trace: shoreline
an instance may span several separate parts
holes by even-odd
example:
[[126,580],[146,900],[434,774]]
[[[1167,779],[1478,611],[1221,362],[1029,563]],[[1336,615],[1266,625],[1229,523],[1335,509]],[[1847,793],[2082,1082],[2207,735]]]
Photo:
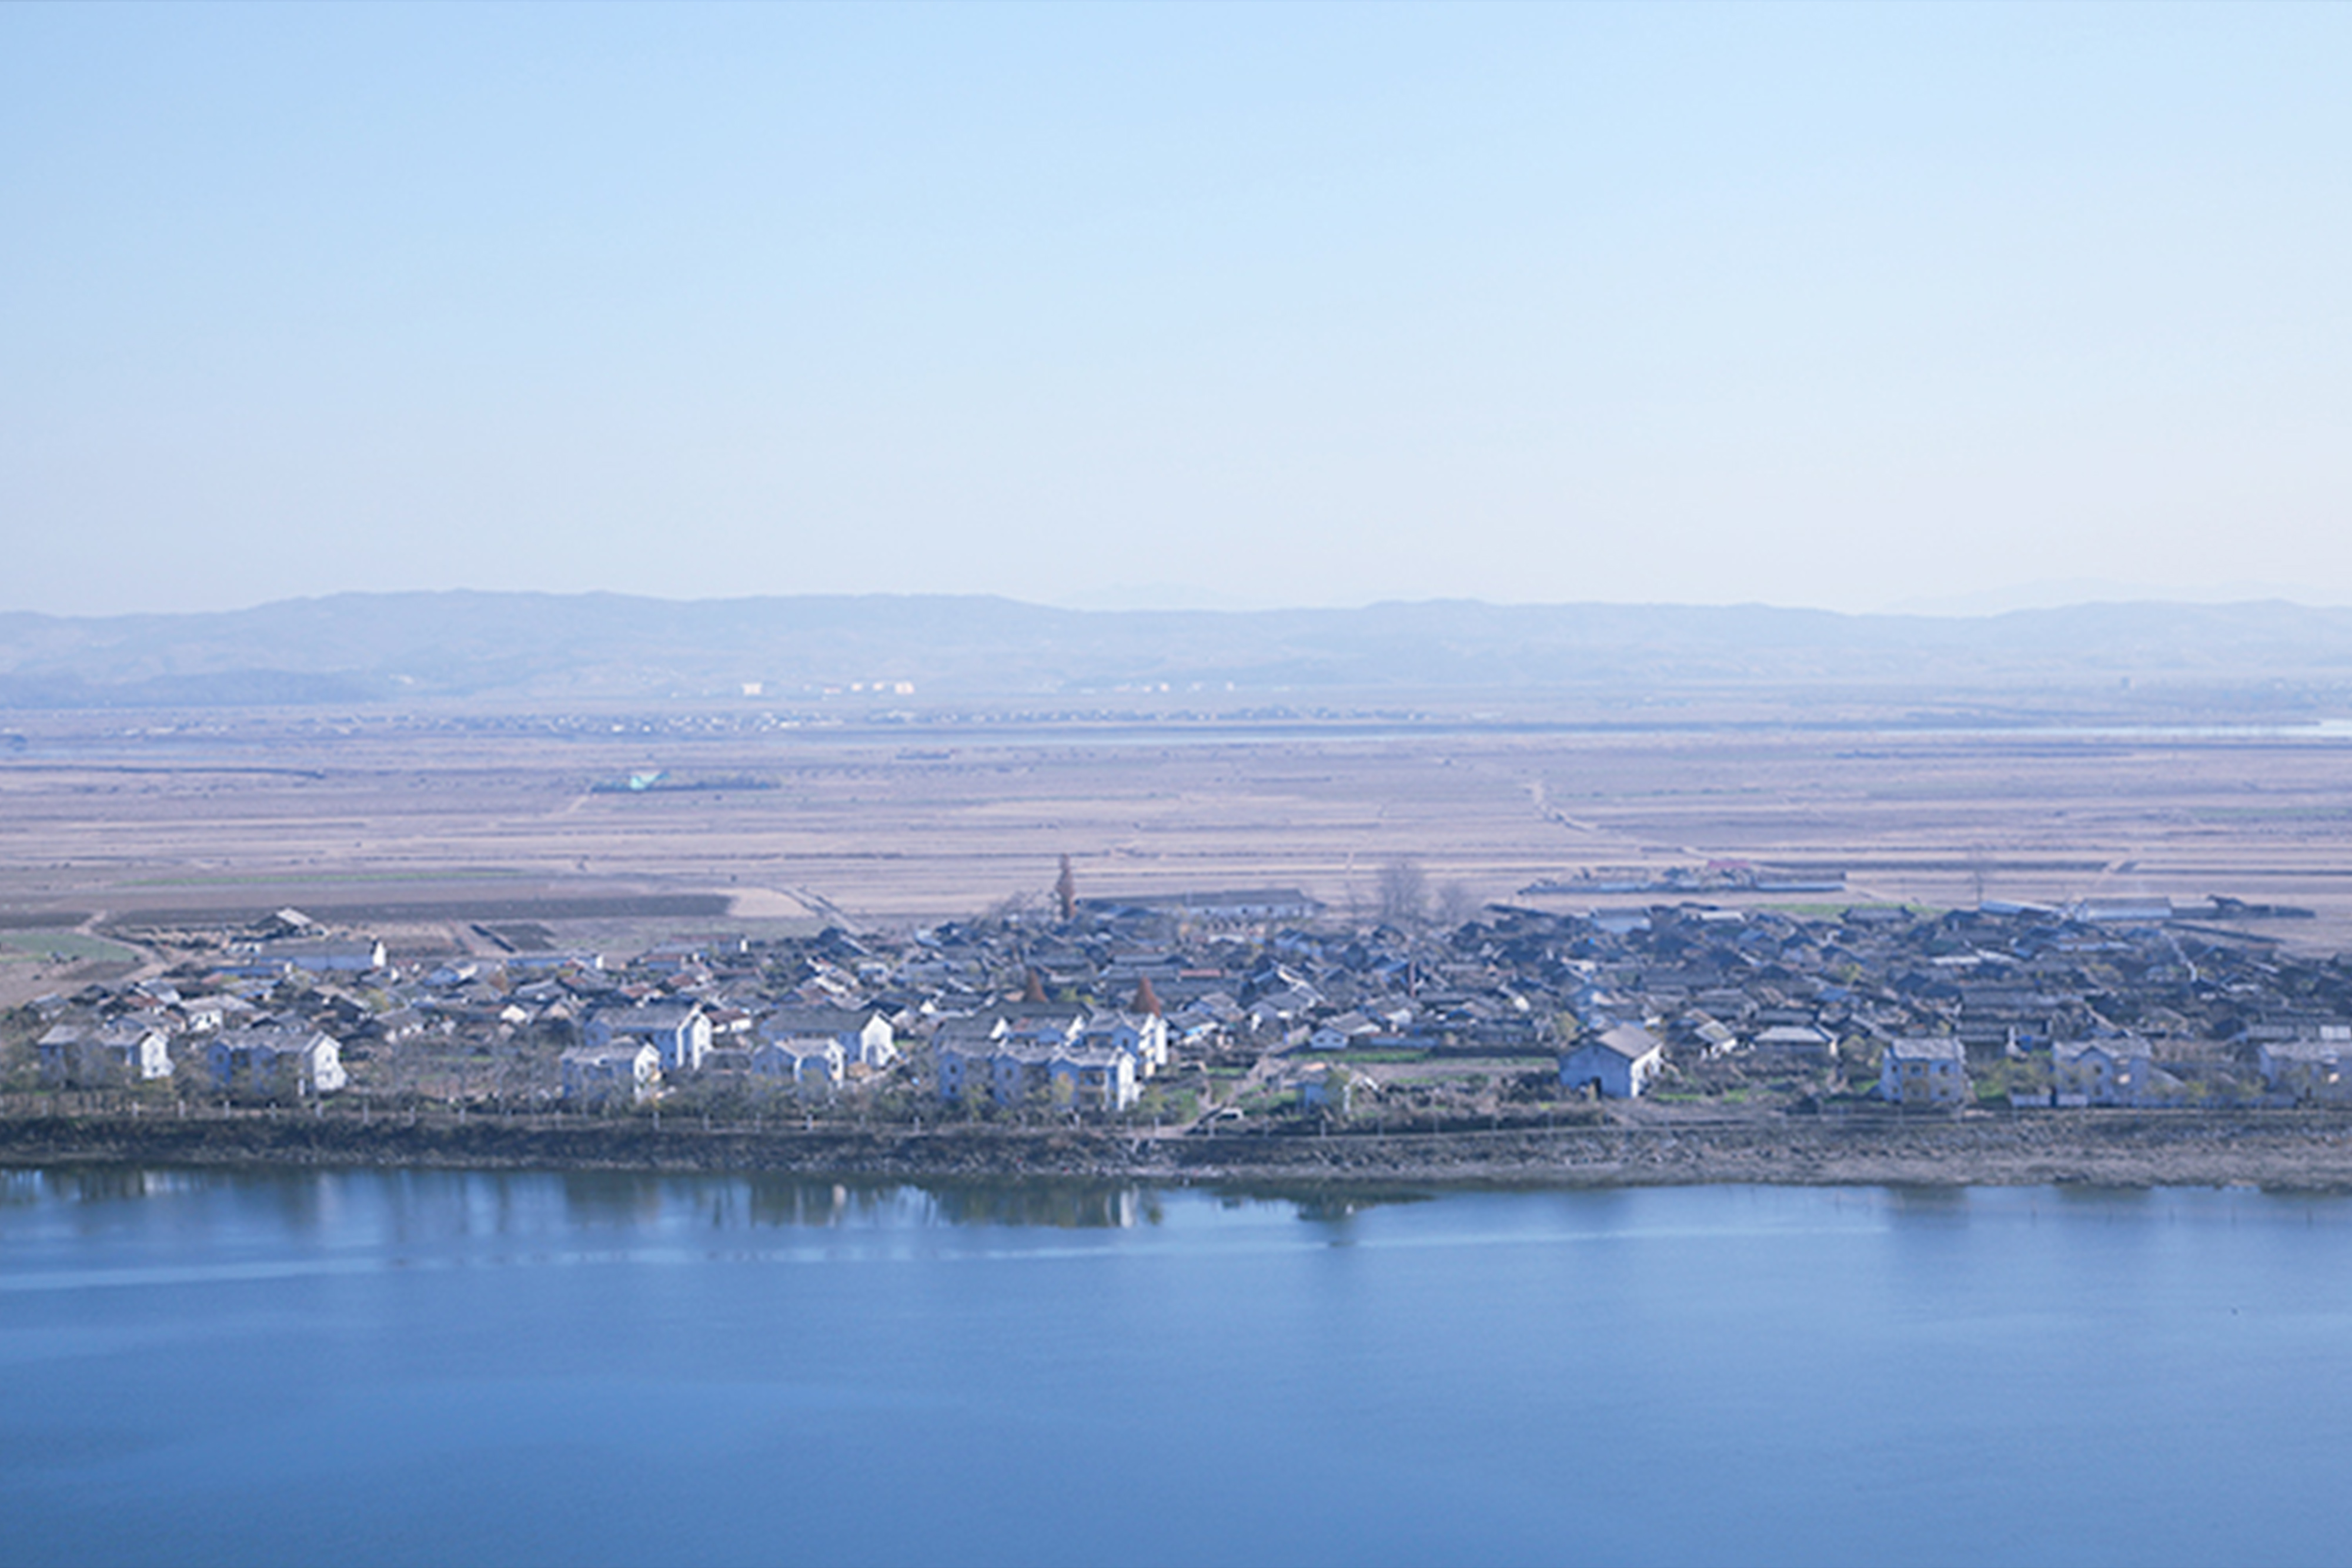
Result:
[[0,1118],[0,1167],[123,1166],[635,1171],[671,1174],[762,1174],[871,1182],[1038,1178],[1185,1185],[1265,1182],[1317,1186],[1613,1187],[1727,1184],[1809,1186],[2249,1186],[2288,1191],[2352,1191],[2352,1114],[2344,1112],[2156,1113],[2119,1111],[1945,1117],[1832,1116],[1731,1122],[1603,1121],[1570,1127],[1368,1134],[1150,1134],[1096,1128],[1011,1129],[979,1127],[778,1130],[443,1118],[356,1123],[347,1118],[68,1115]]

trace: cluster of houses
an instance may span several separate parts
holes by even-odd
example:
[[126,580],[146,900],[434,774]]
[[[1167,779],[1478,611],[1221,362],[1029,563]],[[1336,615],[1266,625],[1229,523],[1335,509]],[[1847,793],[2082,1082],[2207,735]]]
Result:
[[322,931],[292,910],[199,951],[164,974],[40,1000],[28,1039],[41,1082],[80,1088],[173,1081],[228,1098],[287,1099],[391,1086],[402,1061],[494,1045],[530,1098],[598,1108],[646,1103],[688,1086],[721,1085],[820,1103],[893,1084],[919,1102],[1129,1112],[1171,1067],[1219,1060],[1342,1109],[1357,1080],[1329,1063],[1473,1059],[1539,1061],[1563,1091],[1631,1099],[1670,1086],[1685,1096],[1736,1087],[1874,1094],[1894,1103],[2170,1106],[2352,1102],[2352,967],[2156,906],[2063,911],[2008,905],[1937,914],[1857,904],[1831,918],[1691,902],[1570,912],[1496,905],[1454,926],[1340,924],[1295,889],[1261,889],[1147,899],[1066,901],[1052,915],[950,924],[898,934],[681,937],[624,958],[560,945],[551,931],[478,928],[477,950],[401,956],[371,936]]
[[1734,1067],[1749,1078],[1838,1072],[1893,1103],[1955,1107],[1993,1099],[2013,1106],[2149,1108],[2352,1103],[2352,964],[2297,955],[2260,933],[2182,917],[2247,908],[2226,899],[2186,908],[2151,898],[2094,901],[2064,909],[2002,904],[1932,915],[1893,906],[1852,906],[1833,919],[1689,904],[1596,912],[1560,956],[1582,979],[1567,992],[1568,1012],[1583,1026],[1560,1057],[1563,1082],[1616,1098],[1640,1095],[1671,1069],[1701,1084]]

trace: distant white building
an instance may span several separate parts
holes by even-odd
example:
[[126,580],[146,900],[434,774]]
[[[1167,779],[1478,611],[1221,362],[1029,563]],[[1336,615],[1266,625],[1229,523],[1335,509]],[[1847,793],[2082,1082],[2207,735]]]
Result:
[[[947,1023],[933,1038],[933,1052],[942,1097],[952,1100],[962,1096],[969,1062],[984,1054],[991,1060],[990,1076],[1024,1086],[992,1092],[1000,1103],[1013,1103],[1032,1088],[1015,1057],[1045,1073],[1045,1064],[1059,1053],[1074,1063],[1098,1051],[1111,1051],[1129,1058],[1129,1071],[1118,1077],[1131,1086],[1112,1094],[1122,1110],[1140,1093],[1133,1085],[1153,1074],[1169,1061],[1168,1023],[1162,1015],[1150,1012],[1097,1012],[1079,1004],[1023,1003]],[[1073,1067],[1072,1082],[1096,1083]]]
[[958,1018],[942,1024],[932,1036],[930,1046],[935,1087],[940,1099],[953,1103],[989,1091],[991,1060],[1001,1046],[1000,1033],[985,1020]]
[[260,957],[311,973],[362,973],[384,967],[388,956],[383,944],[373,937],[347,939],[299,938],[273,941],[261,945]]
[[348,1079],[341,1061],[339,1042],[332,1037],[313,1030],[255,1028],[228,1030],[213,1035],[206,1043],[206,1066],[215,1092],[258,1098],[301,1098],[341,1090]]
[[1703,1011],[1689,1015],[1686,1024],[1693,1046],[1703,1055],[1711,1057],[1727,1054],[1739,1049],[1740,1041],[1735,1030]]
[[655,1046],[665,1071],[693,1072],[700,1069],[712,1043],[711,1023],[698,1000],[646,1002],[636,1007],[608,1009],[596,1013],[588,1023],[586,1043],[594,1046],[646,1042]]
[[643,1103],[658,1097],[662,1087],[662,1063],[659,1050],[648,1040],[632,1040],[612,1043],[577,1047],[563,1051],[559,1060],[561,1092],[564,1102],[589,1107],[615,1103]]
[[1046,1089],[1055,1103],[1084,1111],[1105,1111],[1115,1114],[1133,1105],[1143,1091],[1136,1080],[1136,1056],[1115,1046],[1081,1045],[1055,1052],[1045,1064]]
[[169,1051],[169,1034],[158,1025],[125,1019],[103,1027],[83,1054],[83,1074],[89,1081],[119,1083],[156,1081],[171,1076],[174,1068]]
[[1757,1033],[1749,1043],[1749,1053],[1759,1061],[1791,1066],[1826,1066],[1836,1059],[1836,1042],[1833,1037],[1815,1026],[1785,1024],[1769,1027]]
[[890,1065],[899,1055],[895,1030],[889,1018],[877,1009],[790,1008],[776,1009],[760,1021],[760,1034],[768,1039],[789,1040],[827,1035],[841,1045],[845,1063],[859,1063],[877,1070]]
[[1008,1032],[1001,1020],[990,1027],[976,1020],[960,1020],[935,1034],[931,1046],[940,1097],[951,1103],[982,1092],[998,1106],[1018,1106],[1037,1096],[1075,1108],[1115,1112],[1128,1110],[1139,1097],[1138,1054],[1113,1044],[1088,1044],[1080,1040],[1075,1029],[1060,1039],[1044,1041]]
[[2131,1106],[2148,1103],[2154,1087],[2153,1055],[2145,1042],[2131,1035],[2099,1039],[2053,1041],[2052,1048],[2052,1103],[2061,1106]]
[[1312,918],[1326,907],[1297,888],[1266,888],[1114,898],[1078,899],[1079,908],[1104,914],[1136,913],[1156,915],[1213,925]]
[[601,972],[605,966],[601,953],[582,949],[513,953],[506,955],[502,962],[510,974],[549,973],[567,969],[590,973]]
[[1637,1098],[1664,1068],[1663,1042],[1646,1028],[1633,1024],[1620,1024],[1583,1040],[1559,1058],[1560,1082],[1572,1090],[1593,1086],[1603,1098]]
[[2328,1040],[2305,1039],[2292,1040],[2264,1041],[2257,1048],[2257,1065],[2267,1088],[2273,1093],[2292,1095],[2298,1099],[2326,1103],[2352,1099],[2352,1073],[2347,1073],[2345,1058],[2352,1053],[2352,1043]]
[[43,1083],[52,1086],[65,1086],[72,1082],[83,1043],[95,1032],[95,1024],[80,1021],[59,1021],[53,1024],[35,1040],[35,1051],[38,1072]]
[[1903,1038],[1889,1042],[1882,1056],[1880,1093],[1890,1103],[1918,1105],[1959,1105],[1967,1103],[1970,1091],[1966,1071],[1965,1048],[1959,1040],[1949,1037]]
[[1318,1061],[1304,1069],[1298,1080],[1299,1103],[1303,1109],[1332,1111],[1344,1116],[1352,1110],[1356,1093],[1374,1092],[1377,1087],[1375,1080],[1340,1065]]
[[1384,1026],[1360,1011],[1350,1010],[1330,1018],[1317,1027],[1307,1039],[1308,1049],[1318,1051],[1339,1051],[1360,1041],[1384,1033]]
[[1150,1078],[1168,1062],[1168,1029],[1164,1017],[1157,1013],[1116,1012],[1092,1015],[1081,1020],[1073,1043],[1086,1050],[1113,1049],[1132,1058],[1135,1077]]
[[173,1072],[168,1033],[151,1023],[120,1019],[104,1024],[58,1023],[43,1033],[34,1044],[41,1081],[53,1086],[82,1088],[110,1087],[166,1078]]
[[779,1082],[793,1082],[806,1098],[828,1097],[844,1081],[846,1056],[840,1040],[829,1035],[765,1040],[750,1051],[749,1069],[755,1075]]
[[2157,895],[2117,894],[2084,898],[2070,911],[2076,918],[2089,922],[2107,924],[2155,924],[2168,922],[2175,917],[2176,912],[2168,897]]

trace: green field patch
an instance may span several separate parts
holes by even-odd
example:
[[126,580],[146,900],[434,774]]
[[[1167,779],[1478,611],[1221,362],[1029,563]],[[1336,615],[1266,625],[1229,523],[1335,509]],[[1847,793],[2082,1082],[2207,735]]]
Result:
[[77,931],[32,929],[0,932],[0,946],[37,958],[58,956],[76,960],[135,961],[141,955],[134,949]]

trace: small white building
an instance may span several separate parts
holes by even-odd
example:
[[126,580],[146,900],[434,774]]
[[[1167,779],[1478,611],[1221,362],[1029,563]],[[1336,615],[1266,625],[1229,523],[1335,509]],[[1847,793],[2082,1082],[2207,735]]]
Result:
[[1898,1039],[1888,1043],[1882,1057],[1880,1092],[1883,1099],[1893,1104],[1963,1106],[1970,1095],[1963,1042],[1950,1036]]
[[2147,1103],[2153,1085],[2153,1055],[2145,1042],[2130,1035],[2096,1039],[2052,1042],[2052,1103],[2060,1106],[2131,1106]]
[[790,1008],[776,1010],[760,1021],[759,1032],[764,1039],[793,1040],[828,1035],[841,1045],[845,1064],[855,1062],[877,1069],[889,1066],[899,1055],[895,1030],[889,1018],[877,1009]]
[[2071,912],[2076,918],[2088,922],[2109,924],[2155,924],[2168,922],[2175,918],[2176,913],[2168,897],[2158,895],[2119,894],[2092,897],[2082,900]]
[[1768,1028],[1755,1034],[1749,1045],[1750,1055],[1761,1063],[1775,1063],[1786,1066],[1819,1067],[1830,1065],[1836,1058],[1836,1041],[1832,1036],[1815,1026],[1797,1024],[1784,1024]]
[[121,1019],[103,1027],[82,1048],[76,1080],[77,1083],[110,1085],[155,1081],[169,1077],[173,1071],[167,1031],[153,1024]]
[[1036,1095],[1076,1108],[1116,1112],[1127,1110],[1139,1096],[1137,1053],[1108,1044],[1097,1045],[1067,1040],[1046,1043],[1004,1031],[1001,1019],[992,1027],[972,1019],[942,1029],[933,1039],[932,1051],[939,1094],[950,1103],[983,1091],[998,1106],[1019,1106]]
[[932,1036],[930,1046],[936,1088],[940,1099],[952,1103],[985,1091],[989,1085],[991,1060],[999,1046],[999,1036],[985,1019],[960,1017],[944,1022]]
[[1726,1055],[1739,1049],[1740,1041],[1735,1030],[1705,1012],[1693,1012],[1685,1020],[1692,1045],[1702,1055],[1708,1057]]
[[593,1107],[614,1103],[641,1104],[658,1097],[662,1087],[662,1063],[659,1050],[648,1040],[639,1040],[578,1047],[564,1051],[559,1059],[561,1092],[565,1103]]
[[258,950],[262,958],[311,973],[363,973],[385,967],[387,959],[385,946],[379,940],[368,936],[350,939],[297,938],[264,943]]
[[1328,1019],[1315,1029],[1307,1040],[1308,1049],[1318,1051],[1339,1051],[1384,1032],[1383,1024],[1357,1010],[1349,1010]]
[[1376,1092],[1376,1082],[1370,1077],[1336,1063],[1318,1062],[1306,1067],[1298,1080],[1299,1103],[1303,1109],[1328,1111],[1343,1116],[1351,1112],[1357,1093]]
[[666,1071],[698,1071],[712,1043],[711,1024],[699,1001],[690,1000],[648,1001],[635,1007],[599,1010],[588,1023],[586,1043],[592,1046],[625,1045],[642,1042],[655,1046]]
[[65,1086],[72,1082],[83,1043],[94,1034],[96,1025],[82,1021],[59,1021],[54,1023],[35,1040],[34,1045],[39,1076],[44,1083],[52,1086]]
[[1054,1103],[1074,1109],[1121,1113],[1135,1103],[1139,1095],[1137,1075],[1138,1055],[1116,1046],[1080,1044],[1052,1053],[1045,1063],[1046,1088]]
[[840,1040],[828,1035],[765,1040],[750,1052],[749,1070],[754,1075],[778,1083],[790,1082],[806,1098],[828,1098],[844,1081],[846,1056]]
[[206,1062],[213,1089],[220,1093],[259,1098],[300,1098],[340,1091],[348,1080],[340,1057],[340,1042],[322,1032],[310,1030],[257,1028],[229,1030],[214,1035],[206,1044]]
[[52,1087],[93,1088],[115,1087],[169,1077],[173,1071],[168,1032],[155,1024],[142,1019],[122,1018],[98,1024],[87,1020],[53,1023],[34,1043],[40,1081]]
[[1093,1015],[1082,1020],[1076,1031],[1075,1044],[1086,1050],[1114,1049],[1132,1057],[1135,1075],[1145,1079],[1154,1075],[1168,1061],[1168,1029],[1164,1017],[1158,1013],[1122,1012]]
[[1558,1059],[1561,1083],[1570,1089],[1595,1088],[1603,1098],[1637,1098],[1664,1068],[1663,1043],[1642,1025],[1620,1024],[1583,1040]]
[[2270,1092],[2315,1102],[2335,1102],[2352,1098],[2352,1074],[2346,1073],[2344,1057],[2352,1054],[2352,1044],[2324,1039],[2264,1041],[2257,1047],[2257,1066]]

